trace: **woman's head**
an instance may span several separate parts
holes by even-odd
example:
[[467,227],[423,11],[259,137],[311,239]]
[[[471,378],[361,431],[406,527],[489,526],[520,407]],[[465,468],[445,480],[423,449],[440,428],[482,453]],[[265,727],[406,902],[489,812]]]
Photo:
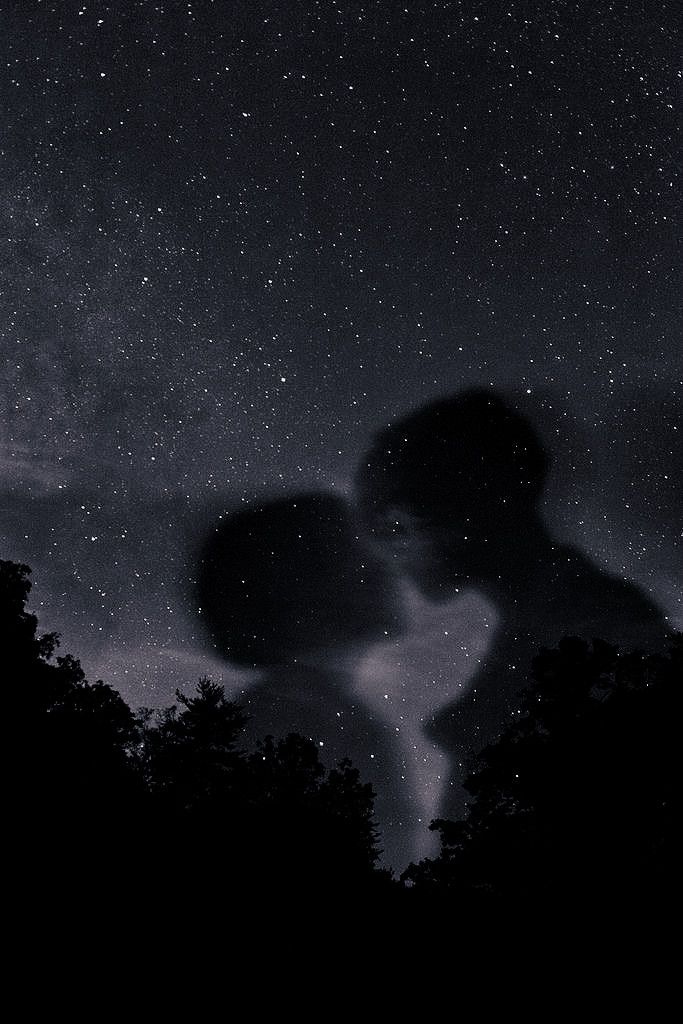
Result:
[[350,649],[383,639],[397,627],[398,611],[392,578],[362,538],[347,503],[330,494],[313,493],[268,502],[239,511],[218,524],[203,544],[198,575],[198,593],[203,616],[215,644],[224,656],[237,663],[258,667],[277,664],[327,650]]

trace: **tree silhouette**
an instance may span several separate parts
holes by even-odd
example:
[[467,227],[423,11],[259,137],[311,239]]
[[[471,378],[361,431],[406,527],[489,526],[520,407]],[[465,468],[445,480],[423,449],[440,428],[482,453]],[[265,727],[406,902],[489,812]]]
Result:
[[78,660],[69,655],[55,657],[59,636],[39,633],[37,618],[26,609],[30,593],[30,569],[24,565],[0,560],[0,640],[10,727],[18,731],[11,794],[17,812],[12,833],[16,878],[23,887],[24,904],[59,919],[76,914],[92,927],[106,921],[113,927],[143,912],[149,928],[205,927],[216,915],[228,922],[236,907],[267,897],[273,902],[328,901],[366,893],[397,892],[387,873],[376,870],[378,848],[373,816],[373,792],[348,761],[329,771],[321,765],[316,744],[293,733],[277,741],[269,736],[247,752],[240,747],[246,718],[240,706],[226,697],[222,687],[203,677],[192,694],[176,693],[176,705],[159,711],[142,710],[135,716],[120,696],[103,682],[88,683]]
[[[178,691],[174,707],[134,715],[119,695],[103,682],[87,683],[77,658],[55,655],[59,637],[39,634],[36,617],[27,611],[30,569],[0,560],[0,628],[10,726],[18,732],[11,794],[20,812],[13,835],[27,887],[46,903],[56,893],[71,908],[75,901],[122,917],[136,912],[141,863],[148,865],[155,884],[145,903],[178,922],[192,915],[228,914],[238,902],[265,896],[325,900],[362,894],[398,896],[386,872],[377,871],[378,837],[373,818],[373,790],[347,760],[326,771],[315,743],[296,734],[262,740],[254,751],[241,749],[245,713],[219,686],[204,677],[190,696]],[[624,653],[604,642],[568,638],[535,658],[532,680],[508,729],[480,755],[466,785],[472,799],[466,820],[434,822],[443,842],[440,857],[410,867],[403,878],[416,896],[455,897],[464,908],[470,899],[553,901],[599,899],[666,901],[675,876],[677,696],[683,673],[683,640],[678,636],[668,654]]]
[[10,711],[10,720],[22,739],[17,745],[13,789],[23,817],[25,845],[49,843],[51,859],[67,862],[77,848],[80,855],[102,851],[123,835],[123,818],[132,811],[139,788],[128,753],[136,735],[134,716],[120,696],[102,681],[88,685],[78,660],[69,655],[54,657],[60,640],[56,633],[39,635],[36,617],[25,609],[30,591],[30,569],[22,564],[0,560],[0,640],[5,672],[5,698]]
[[677,636],[667,656],[619,652],[615,647],[595,639],[592,643],[566,637],[555,650],[543,650],[533,663],[533,681],[520,704],[519,714],[500,738],[481,753],[466,786],[473,798],[466,819],[459,822],[436,821],[433,825],[441,833],[442,851],[438,858],[410,867],[403,877],[422,891],[445,890],[465,894],[566,899],[615,898],[663,898],[673,879],[674,777],[678,720],[676,715],[678,692],[683,676],[683,644]]
[[279,740],[267,736],[254,752],[246,753],[238,747],[245,719],[240,706],[226,698],[222,687],[203,678],[194,697],[177,693],[178,705],[156,713],[140,712],[141,738],[137,759],[148,790],[147,845],[155,851],[155,862],[162,875],[167,864],[169,884],[178,863],[194,877],[193,898],[208,884],[214,900],[218,898],[213,877],[201,878],[201,866],[211,860],[221,867],[224,880],[223,899],[234,893],[236,883],[242,892],[275,891],[285,887],[308,891],[362,885],[372,877],[378,854],[377,837],[373,821],[373,794],[371,786],[360,782],[357,771],[347,761],[328,772],[320,762],[316,744],[294,733]]
[[320,763],[317,746],[295,733],[277,741],[268,736],[248,759],[252,777],[254,822],[268,861],[300,884],[311,885],[326,889],[362,885],[370,880],[379,852],[373,817],[374,794],[371,785],[360,781],[358,772],[347,759],[328,772]]
[[142,730],[138,762],[149,790],[178,811],[190,811],[224,798],[233,790],[238,768],[242,766],[244,757],[235,747],[246,720],[238,704],[225,698],[223,688],[205,677],[199,680],[195,696],[186,696],[179,690],[175,692],[178,704],[163,710],[156,715],[146,708],[137,715]]
[[143,709],[135,716],[119,695],[103,682],[88,683],[78,660],[69,655],[54,657],[60,640],[56,634],[39,634],[37,618],[25,608],[31,592],[28,566],[0,560],[0,640],[5,669],[5,695],[20,733],[13,795],[19,811],[20,858],[34,894],[45,900],[63,899],[66,905],[107,907],[110,914],[133,909],[141,864],[149,866],[155,884],[145,901],[162,915],[171,912],[176,920],[263,893],[307,895],[359,891],[372,884],[386,884],[387,874],[374,870],[379,851],[373,817],[373,792],[348,761],[327,772],[320,762],[316,744],[293,733],[277,741],[268,736],[248,753],[240,746],[246,718],[240,706],[226,697],[222,687],[203,677],[192,695],[176,691],[177,704],[157,712]]
[[31,587],[30,570],[26,565],[0,560],[0,652],[8,745],[12,752],[8,797],[11,813],[7,847],[11,866],[7,875],[17,887],[26,920],[39,913],[40,919],[73,920],[75,914],[85,915],[89,921],[127,919],[134,913],[135,872],[130,853],[139,839],[139,822],[143,819],[144,788],[131,756],[138,738],[134,716],[119,694],[101,681],[89,685],[78,660],[71,655],[55,656],[60,642],[57,633],[39,634],[37,618],[26,609]]
[[31,587],[29,578],[31,571],[29,567],[23,564],[0,560],[0,638],[5,659],[10,671],[16,671],[42,662],[52,656],[57,643],[57,634],[37,635],[37,618],[25,609]]

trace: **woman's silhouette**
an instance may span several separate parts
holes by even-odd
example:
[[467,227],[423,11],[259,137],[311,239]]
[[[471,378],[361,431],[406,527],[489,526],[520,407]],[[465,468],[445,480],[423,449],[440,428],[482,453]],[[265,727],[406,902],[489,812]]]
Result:
[[357,490],[368,530],[402,574],[406,574],[429,600],[443,603],[465,588],[474,588],[494,610],[497,624],[490,653],[464,693],[454,684],[451,699],[433,714],[426,732],[450,756],[451,774],[441,809],[441,817],[462,817],[468,796],[462,786],[471,754],[493,740],[514,713],[534,654],[566,635],[596,637],[625,646],[658,649],[666,645],[667,627],[662,615],[635,586],[599,570],[577,550],[552,540],[537,510],[550,459],[530,424],[493,392],[474,389],[431,404],[380,433],[357,472]]
[[295,731],[313,739],[319,745],[322,762],[330,767],[348,756],[364,781],[372,782],[376,795],[375,808],[386,864],[405,866],[413,853],[407,846],[405,821],[408,811],[397,743],[388,725],[372,713],[356,689],[355,674],[358,662],[371,646],[399,632],[401,625],[397,595],[390,574],[362,537],[348,505],[333,495],[308,493],[248,508],[223,520],[206,539],[201,554],[198,584],[201,611],[213,642],[221,655],[236,665],[254,669],[254,683],[240,698],[250,719],[247,729],[250,742]]

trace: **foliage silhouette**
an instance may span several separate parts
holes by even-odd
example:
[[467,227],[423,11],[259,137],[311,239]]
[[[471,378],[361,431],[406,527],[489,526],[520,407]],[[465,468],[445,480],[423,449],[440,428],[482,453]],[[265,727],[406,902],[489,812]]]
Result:
[[176,696],[179,705],[164,709],[156,715],[146,708],[137,715],[142,735],[138,761],[149,791],[178,812],[190,810],[217,799],[224,799],[233,787],[233,778],[242,762],[242,756],[235,748],[246,720],[237,704],[226,699],[222,687],[203,677],[198,683],[196,695],[188,697],[178,690]]
[[498,741],[484,750],[466,784],[472,800],[466,820],[433,822],[443,841],[440,857],[409,867],[402,888],[377,868],[378,838],[373,819],[373,791],[348,761],[326,771],[315,743],[296,734],[262,740],[255,751],[241,749],[246,716],[218,685],[204,678],[189,697],[178,691],[175,707],[133,714],[119,695],[103,683],[88,684],[76,658],[55,656],[58,637],[39,634],[37,619],[26,610],[30,569],[0,560],[0,637],[4,645],[6,694],[19,736],[12,794],[20,811],[15,845],[26,886],[35,899],[62,901],[61,913],[79,904],[125,921],[139,911],[141,878],[147,869],[155,883],[143,894],[146,908],[179,922],[230,912],[240,901],[322,899],[321,908],[347,896],[384,897],[407,909],[453,900],[461,909],[484,898],[495,906],[522,899],[527,905],[646,900],[660,907],[668,900],[677,872],[674,837],[678,806],[673,780],[677,764],[678,694],[683,674],[683,639],[675,636],[668,654],[624,653],[603,641],[566,638],[534,659],[532,684],[520,700],[519,714]]
[[78,856],[83,877],[89,874],[88,865],[111,864],[130,837],[129,825],[142,797],[142,786],[128,755],[136,736],[135,717],[120,696],[102,681],[88,685],[78,660],[69,655],[54,657],[60,640],[56,634],[38,634],[37,618],[24,608],[30,591],[29,567],[0,560],[0,648],[3,653],[5,689],[11,724],[22,739],[16,746],[12,793],[18,810],[20,852],[26,866],[44,861],[47,849],[52,872],[63,877]]
[[268,890],[284,887],[327,890],[363,884],[370,881],[378,855],[371,785],[361,783],[357,773],[347,761],[329,772],[321,765],[316,744],[294,733],[279,740],[267,736],[255,751],[245,752],[237,745],[246,720],[239,706],[225,698],[223,688],[203,678],[192,698],[177,694],[179,704],[153,716],[148,710],[140,713],[141,743],[138,757],[150,797],[151,845],[158,844],[158,864],[164,865],[164,850],[173,849],[173,862],[181,861],[185,870],[199,871],[208,856],[220,864],[227,877],[239,878],[241,888]]
[[29,567],[0,560],[0,631],[6,670],[6,689],[22,739],[18,749],[14,793],[19,813],[22,869],[44,880],[43,895],[60,892],[88,902],[96,891],[112,908],[120,904],[131,907],[141,871],[153,872],[156,892],[177,890],[176,909],[181,914],[247,894],[297,892],[330,894],[386,884],[387,874],[375,870],[378,837],[373,822],[373,792],[347,761],[328,772],[321,764],[315,743],[293,734],[276,742],[268,737],[249,753],[239,748],[246,720],[240,706],[226,698],[222,687],[204,678],[190,697],[177,691],[177,705],[157,712],[142,710],[135,716],[120,696],[103,682],[88,684],[78,661],[70,655],[54,658],[59,638],[54,634],[39,635],[37,618],[25,609],[30,591]]
[[673,840],[676,799],[673,782],[676,763],[679,688],[683,679],[683,640],[675,636],[668,654],[622,653],[604,641],[564,638],[556,649],[541,651],[533,663],[533,682],[522,699],[519,716],[495,743],[484,749],[465,785],[473,798],[466,819],[456,822],[440,820],[431,825],[441,833],[442,851],[438,858],[409,867],[403,878],[422,892],[449,891],[465,897],[477,893],[502,898],[532,897],[539,900],[665,899],[674,878]]

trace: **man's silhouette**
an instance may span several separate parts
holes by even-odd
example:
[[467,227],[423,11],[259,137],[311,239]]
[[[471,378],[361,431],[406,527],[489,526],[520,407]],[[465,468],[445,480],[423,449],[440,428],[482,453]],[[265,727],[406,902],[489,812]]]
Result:
[[198,591],[202,614],[216,649],[232,663],[255,670],[254,682],[239,699],[250,718],[246,735],[251,742],[296,731],[319,744],[321,760],[328,768],[349,757],[363,781],[371,782],[376,793],[375,810],[386,864],[404,867],[413,853],[406,846],[406,807],[400,759],[392,729],[365,705],[354,681],[358,662],[371,646],[396,634],[401,628],[396,591],[386,567],[368,545],[347,504],[331,494],[306,494],[267,503],[241,511],[223,520],[207,538],[201,552]]
[[446,601],[465,588],[474,588],[494,607],[498,620],[492,649],[465,693],[454,688],[451,700],[435,712],[427,729],[434,743],[450,754],[451,773],[441,817],[462,817],[468,796],[462,786],[471,754],[493,740],[516,712],[518,694],[525,685],[531,661],[541,646],[552,645],[564,635],[598,637],[619,644],[653,650],[664,648],[667,628],[661,614],[635,586],[599,570],[577,550],[552,540],[537,509],[550,460],[531,425],[492,391],[472,390],[432,403],[380,433],[357,472],[357,488],[364,517],[372,534],[396,564],[431,601]]

